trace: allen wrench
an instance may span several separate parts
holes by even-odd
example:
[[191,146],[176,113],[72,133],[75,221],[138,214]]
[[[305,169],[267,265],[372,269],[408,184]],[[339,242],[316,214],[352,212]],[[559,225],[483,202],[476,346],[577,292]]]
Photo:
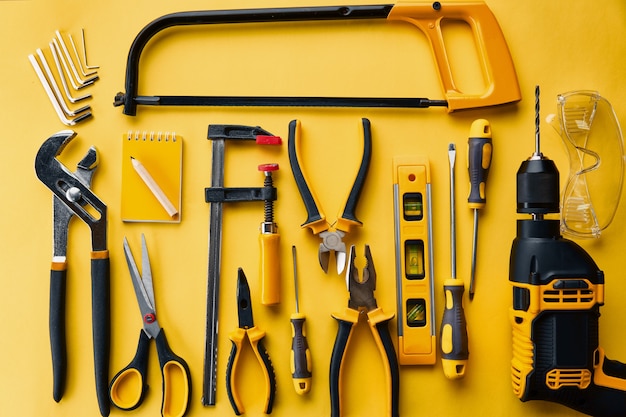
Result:
[[63,53],[67,59],[68,63],[76,80],[79,84],[84,86],[93,84],[99,77],[96,75],[90,78],[83,80],[78,73],[78,72],[74,63],[61,34],[57,29],[55,32],[55,34],[58,40]]
[[83,88],[91,85],[93,83],[87,84],[78,84],[72,74],[66,59],[60,48],[58,41],[54,37],[51,42],[54,48],[53,53],[56,53],[62,64],[66,75],[72,86],[77,91]]
[[80,70],[84,77],[88,77],[97,74],[97,71],[92,71],[86,72],[84,68],[86,65],[84,66],[82,61],[81,60],[76,47],[75,43],[71,34],[68,34],[69,40],[75,55],[78,66]]
[[54,109],[62,123],[68,126],[72,126],[91,117],[92,116],[91,112],[86,112],[73,119],[68,119],[62,109],[40,66],[33,54],[29,54],[28,58],[40,81]]
[[[49,46],[53,56],[56,66],[66,97],[70,102],[74,103],[91,97],[91,94],[87,94],[80,96],[76,98],[72,97],[70,92],[62,70],[60,60],[57,49],[55,45],[55,41],[53,38],[53,42],[50,42]],[[69,76],[70,81],[73,81]]]
[[85,29],[81,28],[81,36],[82,42],[83,58],[84,64],[87,69],[99,69],[99,65],[94,65],[92,66],[88,65],[86,50],[86,46],[84,30]]
[[46,74],[48,78],[50,84],[61,107],[67,116],[73,117],[90,109],[89,105],[84,106],[74,111],[69,109],[66,104],[64,100],[49,66],[48,65],[45,57],[41,49],[37,49],[36,51],[43,66]]

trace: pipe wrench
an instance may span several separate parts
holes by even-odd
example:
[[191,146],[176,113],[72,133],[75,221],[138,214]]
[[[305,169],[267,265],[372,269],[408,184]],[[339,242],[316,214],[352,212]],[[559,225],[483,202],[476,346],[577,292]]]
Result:
[[[92,323],[96,385],[96,391],[101,415],[105,416],[109,415],[108,380],[109,350],[110,344],[110,270],[106,228],[107,207],[90,189],[92,176],[98,164],[98,156],[95,148],[91,147],[83,159],[78,163],[76,172],[72,172],[56,158],[76,135],[72,130],[63,130],[53,135],[42,144],[35,158],[35,171],[37,176],[53,193],[53,226],[54,244],[51,268],[50,317],[50,335],[53,364],[53,397],[57,403],[61,399],[65,387],[66,373],[65,320],[65,296],[67,265],[66,253],[69,224],[72,217],[77,216],[90,227],[92,244],[91,261],[92,295]],[[86,209],[88,205],[100,215],[96,217]]]

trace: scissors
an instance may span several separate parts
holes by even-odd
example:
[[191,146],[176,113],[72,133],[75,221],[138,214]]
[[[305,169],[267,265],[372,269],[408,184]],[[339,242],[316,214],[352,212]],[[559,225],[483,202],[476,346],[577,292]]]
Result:
[[151,339],[155,340],[162,376],[162,388],[163,392],[161,414],[165,417],[181,417],[186,413],[191,394],[191,380],[189,368],[186,362],[170,350],[164,331],[160,326],[156,317],[152,276],[145,238],[142,233],[142,275],[139,271],[126,238],[123,243],[124,249],[134,288],[142,316],[143,324],[135,356],[127,366],[115,375],[110,385],[109,392],[112,403],[122,410],[133,410],[142,404],[148,387],[147,382],[147,366]]

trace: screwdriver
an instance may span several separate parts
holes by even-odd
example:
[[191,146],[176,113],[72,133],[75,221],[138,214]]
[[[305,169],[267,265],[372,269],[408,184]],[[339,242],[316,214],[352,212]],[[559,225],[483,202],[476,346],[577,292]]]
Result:
[[450,206],[451,240],[451,278],[444,281],[444,288],[445,302],[440,335],[440,344],[442,355],[442,363],[445,376],[450,379],[458,379],[464,376],[467,360],[469,355],[466,322],[462,303],[464,288],[464,282],[456,277],[456,235],[455,212],[455,179],[454,170],[456,155],[456,148],[454,144],[449,144],[448,152],[450,169]]
[[478,119],[473,122],[470,129],[470,134],[468,142],[468,167],[470,183],[470,191],[468,199],[469,208],[474,210],[473,240],[472,253],[471,273],[469,291],[469,299],[473,300],[475,289],[476,262],[477,256],[478,228],[478,210],[484,208],[486,203],[486,183],[488,176],[492,158],[492,153],[493,149],[490,123],[484,119]]
[[311,385],[312,372],[311,355],[306,338],[304,326],[306,320],[305,315],[300,313],[299,309],[298,290],[297,268],[296,255],[296,247],[292,245],[292,250],[294,274],[295,300],[296,312],[292,314],[290,319],[292,327],[291,371],[295,390],[300,395],[306,394],[310,391]]

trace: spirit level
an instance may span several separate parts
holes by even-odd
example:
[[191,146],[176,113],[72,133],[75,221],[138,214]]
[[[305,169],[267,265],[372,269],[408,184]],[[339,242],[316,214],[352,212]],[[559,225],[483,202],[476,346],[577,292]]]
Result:
[[393,158],[395,242],[398,314],[398,356],[400,365],[427,365],[434,364],[436,360],[436,345],[434,303],[434,288],[432,230],[431,192],[429,164],[426,158],[414,156],[403,156]]

